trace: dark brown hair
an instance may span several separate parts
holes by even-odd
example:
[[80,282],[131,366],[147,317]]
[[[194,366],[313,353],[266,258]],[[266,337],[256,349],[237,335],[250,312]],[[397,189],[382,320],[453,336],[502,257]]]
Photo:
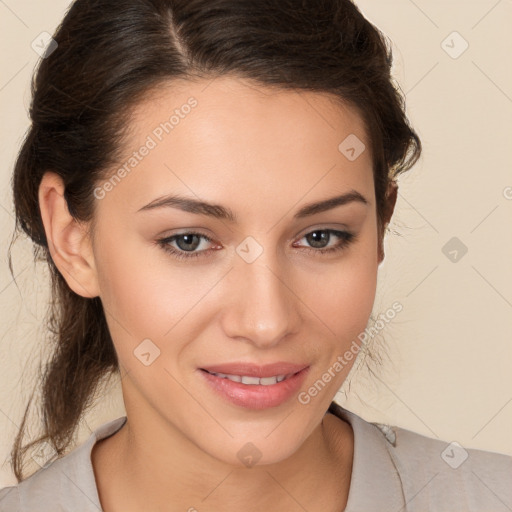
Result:
[[[59,47],[39,63],[32,82],[31,123],[15,164],[12,182],[17,226],[10,246],[22,231],[33,240],[35,258],[50,265],[52,296],[47,319],[52,347],[51,356],[40,373],[42,436],[26,445],[22,444],[31,399],[28,404],[11,453],[12,468],[18,481],[23,480],[25,452],[34,445],[47,441],[59,455],[65,451],[102,378],[120,371],[100,298],[82,298],[70,289],[51,258],[38,204],[38,189],[44,172],[51,169],[62,178],[69,211],[78,221],[94,221],[94,187],[107,177],[118,160],[130,110],[146,95],[160,85],[179,79],[191,80],[226,75],[252,80],[257,84],[331,94],[357,109],[365,123],[371,145],[379,234],[386,214],[386,190],[389,182],[416,162],[422,150],[419,139],[408,123],[403,97],[391,76],[392,55],[388,42],[350,0],[76,0],[53,36]],[[9,265],[12,273],[11,248],[9,248]]]

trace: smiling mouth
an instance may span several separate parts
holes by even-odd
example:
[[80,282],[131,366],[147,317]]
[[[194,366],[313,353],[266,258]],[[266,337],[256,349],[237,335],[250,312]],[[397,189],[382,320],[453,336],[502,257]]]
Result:
[[228,374],[213,372],[203,369],[201,370],[205,372],[220,378],[231,380],[231,381],[247,385],[259,385],[268,386],[277,384],[288,379],[294,375],[299,372],[292,373],[259,378],[254,376],[240,375]]
[[238,407],[255,410],[262,410],[277,407],[289,401],[296,395],[306,379],[309,369],[309,365],[280,362],[261,366],[249,363],[236,362],[232,363],[224,363],[205,368],[198,368],[208,386],[225,400]]

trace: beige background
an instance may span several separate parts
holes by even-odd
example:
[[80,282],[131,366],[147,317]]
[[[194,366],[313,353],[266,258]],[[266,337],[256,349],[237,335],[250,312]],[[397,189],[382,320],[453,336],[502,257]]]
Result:
[[[428,0],[361,0],[357,2],[364,14],[393,40],[395,51],[395,75],[407,96],[408,113],[424,144],[424,156],[418,165],[401,180],[397,210],[387,242],[387,256],[382,266],[374,313],[376,317],[398,300],[404,308],[382,331],[390,358],[374,379],[362,376],[354,380],[348,400],[341,391],[337,401],[366,419],[393,424],[448,441],[457,440],[461,445],[512,454],[512,339],[512,152],[512,68],[506,55],[512,54],[512,2],[508,0]],[[1,122],[0,226],[1,230],[0,315],[0,464],[0,487],[14,483],[7,461],[13,436],[31,387],[43,345],[43,319],[47,300],[45,267],[31,263],[31,244],[20,239],[14,250],[16,285],[8,272],[6,254],[14,223],[9,181],[15,155],[28,124],[29,79],[38,57],[30,44],[43,30],[52,34],[70,2],[66,1],[0,0],[2,59],[0,84]],[[124,413],[118,384],[112,383],[111,392],[102,397],[83,423],[77,441],[81,443],[93,428]],[[468,253],[454,263],[441,250],[453,236],[468,247]],[[469,45],[464,53],[452,59],[463,47],[465,39]]]

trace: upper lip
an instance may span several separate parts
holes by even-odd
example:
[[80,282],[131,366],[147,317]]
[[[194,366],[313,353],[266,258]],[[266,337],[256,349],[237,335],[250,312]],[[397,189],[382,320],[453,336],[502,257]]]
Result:
[[263,365],[258,365],[250,363],[236,362],[226,363],[201,367],[200,369],[215,373],[220,373],[230,375],[249,376],[262,378],[283,375],[294,374],[308,367],[308,365],[302,364],[296,364],[284,362],[279,362]]

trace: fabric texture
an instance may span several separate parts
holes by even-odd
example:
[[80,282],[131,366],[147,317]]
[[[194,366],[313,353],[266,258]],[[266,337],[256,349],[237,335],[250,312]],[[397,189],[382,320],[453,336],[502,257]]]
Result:
[[[512,456],[474,449],[465,449],[456,444],[430,438],[399,427],[371,423],[333,402],[329,408],[329,412],[348,422],[354,431],[354,454],[351,480],[346,512],[512,512]],[[126,415],[99,426],[85,442],[66,455],[55,460],[18,484],[0,489],[0,512],[102,512],[91,460],[91,451],[96,442],[117,432],[126,423]]]

